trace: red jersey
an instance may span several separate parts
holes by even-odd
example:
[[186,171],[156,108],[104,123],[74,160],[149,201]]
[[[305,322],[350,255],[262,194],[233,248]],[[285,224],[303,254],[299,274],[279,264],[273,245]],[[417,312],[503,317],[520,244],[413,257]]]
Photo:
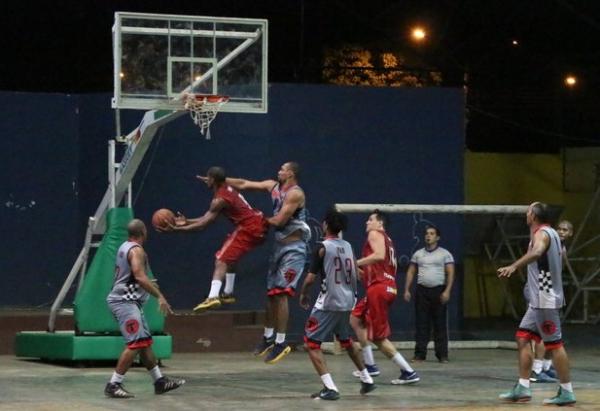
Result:
[[254,227],[263,225],[263,214],[262,212],[251,207],[250,205],[240,193],[232,187],[226,184],[225,184],[217,190],[213,198],[220,198],[224,200],[227,206],[221,211],[234,225],[244,227]]
[[[363,283],[366,288],[376,283],[381,283],[391,287],[396,288],[396,279],[397,263],[393,243],[390,237],[382,230],[376,230],[384,236],[385,244],[385,257],[384,261],[367,265],[360,268],[363,270]],[[362,257],[366,257],[374,253],[367,239],[362,250]]]

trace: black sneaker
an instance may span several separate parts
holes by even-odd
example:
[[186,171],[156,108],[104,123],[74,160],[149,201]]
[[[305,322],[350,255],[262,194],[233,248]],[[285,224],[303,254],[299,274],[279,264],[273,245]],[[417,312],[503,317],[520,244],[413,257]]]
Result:
[[164,376],[155,381],[154,385],[155,389],[155,394],[159,395],[178,388],[187,382],[183,379],[171,379],[165,376]]
[[134,396],[133,394],[124,389],[121,383],[113,383],[109,382],[106,386],[104,392],[107,397],[114,398],[133,398]]
[[365,395],[370,392],[371,392],[376,389],[376,385],[373,383],[371,383],[361,382],[361,386],[360,393],[361,395]]
[[330,401],[337,400],[340,398],[339,392],[324,387],[322,390],[317,393],[311,394],[311,398],[315,399],[330,400]]
[[263,337],[260,343],[256,346],[254,351],[254,355],[258,356],[262,356],[266,354],[267,352],[273,348],[274,344],[274,337],[269,338]]
[[284,357],[291,352],[291,347],[285,343],[275,343],[265,358],[265,362],[268,364],[274,364],[281,360]]

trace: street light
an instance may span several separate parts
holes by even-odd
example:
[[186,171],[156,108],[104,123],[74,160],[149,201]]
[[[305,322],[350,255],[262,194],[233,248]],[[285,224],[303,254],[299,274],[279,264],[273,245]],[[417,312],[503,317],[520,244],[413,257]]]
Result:
[[564,82],[567,87],[572,88],[577,84],[577,78],[573,75],[568,75],[564,78]]
[[419,42],[420,42],[424,41],[427,35],[426,30],[421,27],[417,26],[412,29],[411,33],[411,37],[414,41]]

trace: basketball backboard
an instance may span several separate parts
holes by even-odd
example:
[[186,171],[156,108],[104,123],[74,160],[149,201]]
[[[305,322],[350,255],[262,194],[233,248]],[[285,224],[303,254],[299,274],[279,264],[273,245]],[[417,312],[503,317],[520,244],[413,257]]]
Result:
[[221,112],[267,113],[267,88],[268,20],[255,19],[116,12],[113,29],[114,89],[113,108],[126,109],[161,109],[174,110],[183,109],[182,93],[190,93],[228,96],[230,101],[221,108]]

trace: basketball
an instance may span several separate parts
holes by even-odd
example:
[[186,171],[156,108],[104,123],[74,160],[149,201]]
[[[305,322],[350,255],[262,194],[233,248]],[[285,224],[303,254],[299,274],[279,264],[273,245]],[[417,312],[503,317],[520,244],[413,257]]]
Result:
[[174,225],[175,223],[175,215],[171,210],[164,208],[158,210],[153,214],[152,219],[152,224],[156,229],[160,229],[165,230],[169,229],[169,224]]

